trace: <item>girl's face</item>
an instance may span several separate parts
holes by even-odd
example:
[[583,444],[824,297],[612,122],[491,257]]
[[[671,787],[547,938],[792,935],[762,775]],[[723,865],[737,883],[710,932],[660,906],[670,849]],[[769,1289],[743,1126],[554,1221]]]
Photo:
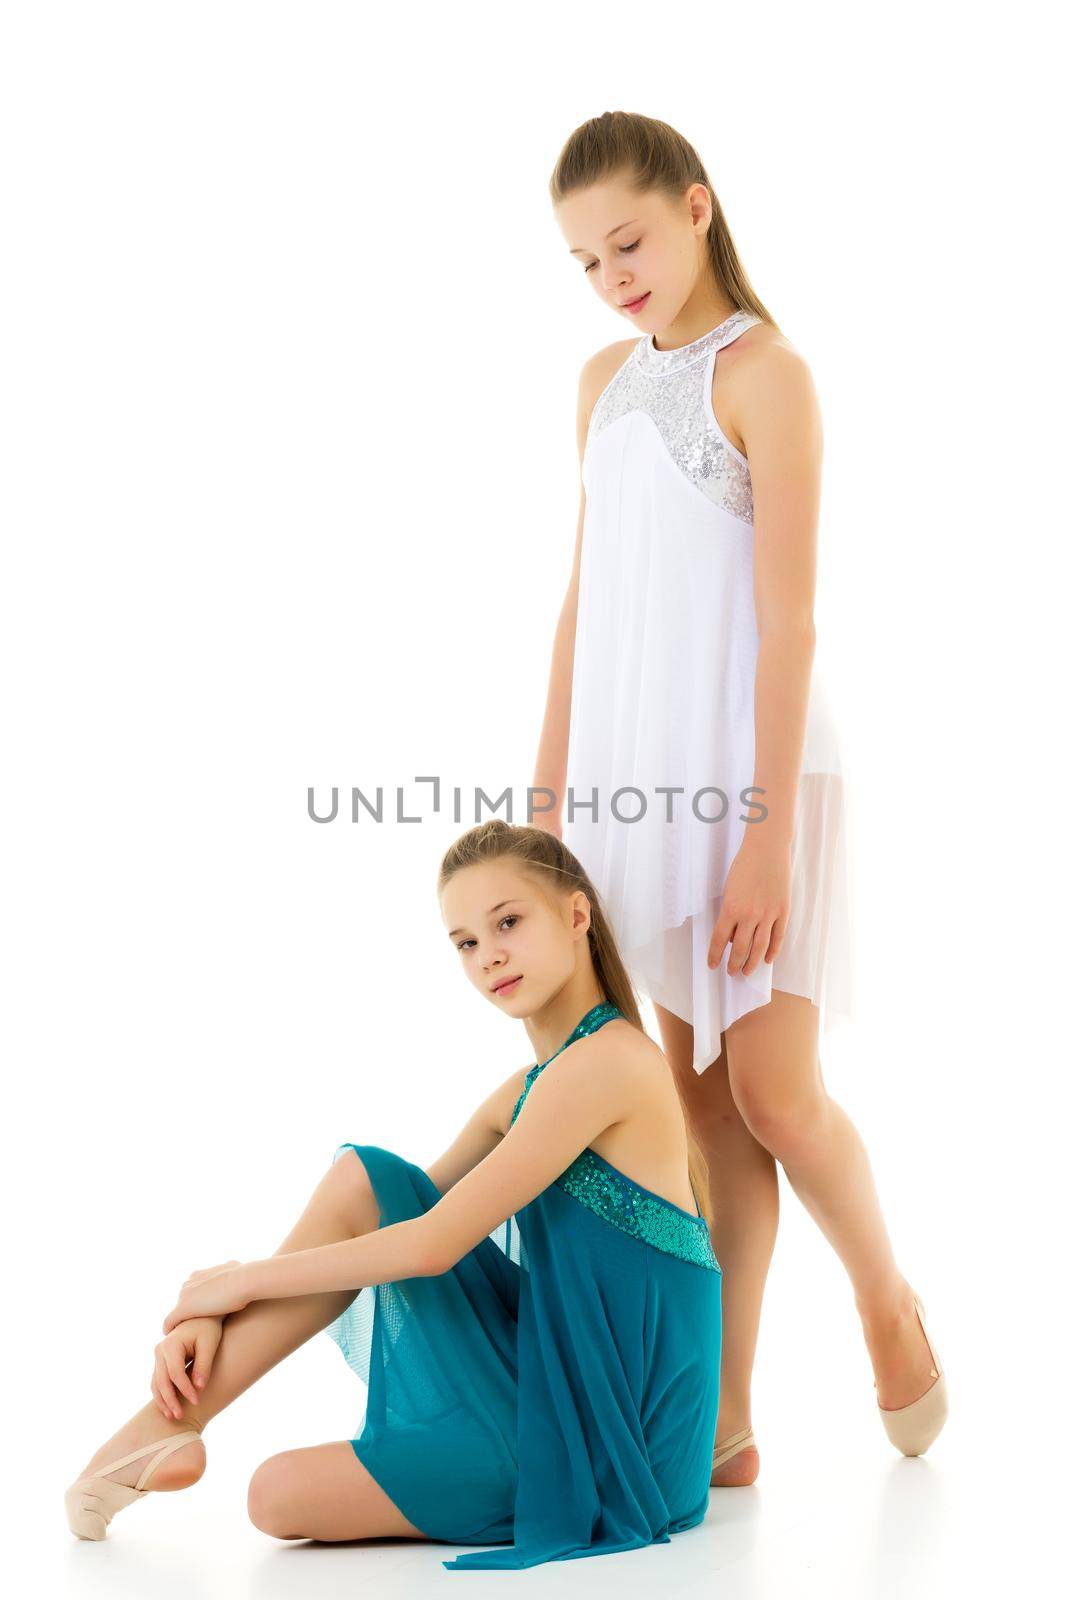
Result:
[[570,194],[557,204],[554,211],[570,253],[600,298],[639,333],[657,332],[671,326],[707,274],[706,234],[711,220],[711,199],[704,185],[693,184],[681,202],[672,202],[656,190],[640,193],[618,177]]
[[589,925],[589,901],[582,891],[562,897],[547,891],[531,876],[524,875],[514,863],[503,860],[465,866],[449,880],[440,897],[443,919],[466,975],[478,991],[506,1013],[519,1019],[531,1015],[547,1003],[576,972],[579,940]]

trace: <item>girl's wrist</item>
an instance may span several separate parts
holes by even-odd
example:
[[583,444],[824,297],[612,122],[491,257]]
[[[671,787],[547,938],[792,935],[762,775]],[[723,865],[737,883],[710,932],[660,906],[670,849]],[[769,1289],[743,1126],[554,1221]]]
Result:
[[793,837],[793,830],[767,818],[757,823],[748,824],[741,848],[752,850],[765,854],[781,851],[788,853],[791,849]]
[[272,1258],[272,1262],[262,1261],[244,1262],[238,1270],[241,1295],[246,1304],[256,1300],[278,1297],[278,1289],[276,1285],[272,1287],[268,1270],[276,1258]]

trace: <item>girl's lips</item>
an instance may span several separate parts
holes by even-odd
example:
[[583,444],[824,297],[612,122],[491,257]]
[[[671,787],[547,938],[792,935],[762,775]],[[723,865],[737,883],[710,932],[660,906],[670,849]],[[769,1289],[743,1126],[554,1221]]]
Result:
[[650,291],[637,299],[629,303],[625,303],[623,309],[631,313],[639,312],[643,308],[649,297]]
[[494,994],[498,995],[511,993],[521,980],[522,974],[515,978],[499,985],[493,990]]

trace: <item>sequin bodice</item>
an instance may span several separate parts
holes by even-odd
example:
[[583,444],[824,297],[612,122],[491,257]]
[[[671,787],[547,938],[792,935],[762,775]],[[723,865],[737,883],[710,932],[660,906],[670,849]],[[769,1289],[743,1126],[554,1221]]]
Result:
[[709,499],[748,523],[753,523],[752,490],[748,462],[724,436],[711,407],[711,386],[716,351],[762,319],[740,309],[716,328],[688,344],[673,350],[657,350],[650,334],[641,339],[597,399],[590,418],[586,449],[612,423],[638,410],[650,418],[674,462],[688,479]]
[[[658,1249],[692,1263],[719,1271],[705,1220],[686,1211],[637,1183],[587,1147],[555,1181],[570,1195],[612,1225]],[[600,1002],[588,1012],[554,1054],[528,1071],[525,1085],[512,1113],[513,1124],[536,1077],[571,1043],[596,1031],[601,1025],[623,1014],[610,1002]]]

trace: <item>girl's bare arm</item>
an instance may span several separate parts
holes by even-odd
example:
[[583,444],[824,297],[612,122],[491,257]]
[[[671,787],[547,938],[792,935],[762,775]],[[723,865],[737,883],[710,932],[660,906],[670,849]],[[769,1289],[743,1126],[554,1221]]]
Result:
[[638,1103],[642,1084],[642,1052],[625,1050],[617,1036],[612,1041],[584,1040],[574,1043],[533,1085],[518,1118],[498,1145],[424,1214],[348,1240],[243,1265],[249,1299],[274,1298],[365,1286],[444,1273],[503,1222],[545,1190],[605,1128],[625,1119]]
[[[585,510],[584,483],[581,487],[576,540],[571,575],[558,618],[553,644],[545,711],[532,782],[534,788],[550,790],[552,795],[535,794],[533,803],[537,808],[531,819],[559,837],[562,833],[563,807],[569,738],[574,650],[577,614],[578,583]],[[590,409],[586,402],[588,363],[582,370],[579,386],[577,429],[579,461],[584,451]]]
[[525,1069],[520,1069],[497,1087],[475,1111],[453,1142],[432,1165],[425,1169],[442,1194],[449,1190],[491,1152],[505,1136],[515,1104],[521,1093],[525,1078]]
[[[575,547],[570,578],[558,618],[554,640],[543,726],[534,769],[533,787],[552,790],[556,804],[535,813],[531,820],[561,837],[569,739],[574,652],[582,542],[586,504],[585,489],[582,481]],[[582,368],[579,379],[576,424],[579,466],[584,456],[591,413],[598,397],[637,341],[619,341],[597,352]],[[536,795],[534,803],[540,806],[546,797]]]
[[752,481],[754,513],[754,597],[759,637],[755,690],[755,762],[753,784],[759,791],[753,804],[767,806],[768,815],[747,829],[746,842],[787,848],[792,839],[815,644],[814,605],[822,449],[821,419],[811,374],[801,355],[785,342],[771,341],[752,347],[752,360],[737,362],[732,373],[730,416],[744,443]]

